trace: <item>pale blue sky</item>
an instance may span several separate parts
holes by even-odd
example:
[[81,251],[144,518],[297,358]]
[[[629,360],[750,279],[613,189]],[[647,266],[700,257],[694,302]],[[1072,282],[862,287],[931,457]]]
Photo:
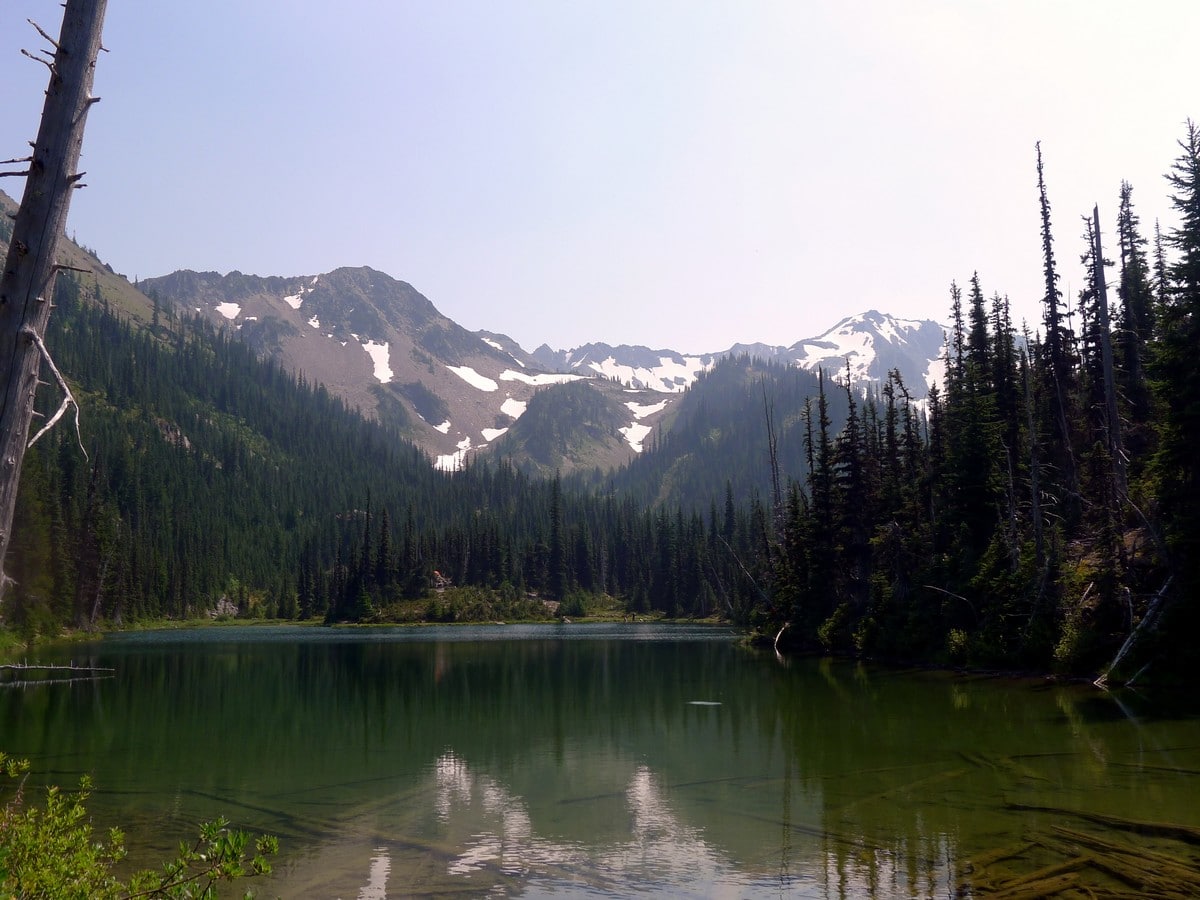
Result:
[[[1195,38],[1200,32],[1200,3],[1030,0],[735,0],[510,0],[395,2],[355,0],[109,0],[105,39],[84,148],[88,188],[75,196],[68,230],[131,279],[187,268],[275,275],[315,274],[343,265],[369,265],[411,283],[463,326],[507,332],[529,350],[543,342],[563,349],[594,340],[704,352],[752,341],[791,344],[869,307],[911,317],[947,318],[949,282],[979,270],[985,291],[1009,294],[1018,316],[1038,319],[1041,281],[1034,143],[1042,140],[1064,291],[1080,287],[1081,216],[1099,201],[1105,230],[1111,233],[1120,179],[1129,179],[1148,237],[1157,216],[1170,223],[1164,179],[1187,117],[1200,117]],[[0,158],[19,156],[35,132],[47,73],[17,51],[38,44],[27,17],[58,33],[57,0],[3,0],[0,4]],[[18,179],[3,179],[0,188],[19,194]]]

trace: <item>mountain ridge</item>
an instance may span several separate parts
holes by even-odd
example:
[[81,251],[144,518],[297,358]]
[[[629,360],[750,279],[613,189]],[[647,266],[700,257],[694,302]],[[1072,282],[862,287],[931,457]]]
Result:
[[[613,470],[628,464],[661,440],[672,423],[678,400],[723,358],[746,356],[812,371],[823,369],[835,380],[848,376],[861,391],[881,384],[891,369],[898,369],[914,397],[921,397],[936,375],[943,342],[943,327],[930,320],[906,320],[873,310],[845,317],[825,332],[787,345],[735,344],[723,350],[688,354],[668,348],[590,342],[565,351],[543,344],[530,353],[502,331],[467,331],[412,285],[368,266],[340,267],[325,273],[283,276],[183,269],[133,284],[72,241],[65,241],[62,256],[68,265],[95,273],[90,298],[164,337],[196,315],[247,343],[259,354],[327,389],[363,414],[383,421],[418,446],[438,469],[453,470],[479,454],[505,456],[543,473],[553,468],[599,467]],[[537,395],[566,388],[583,381],[592,389],[571,388],[562,398],[538,397],[539,415],[515,428]],[[571,411],[591,410],[603,424],[567,421]],[[557,434],[553,441],[531,433],[534,421],[545,421]],[[0,194],[4,211],[15,210],[16,202]]]
[[[519,460],[545,473],[559,464],[569,471],[577,466],[620,467],[643,452],[647,438],[659,432],[674,401],[724,358],[743,355],[849,379],[860,390],[880,385],[896,368],[915,396],[923,396],[933,379],[943,340],[943,327],[934,321],[902,319],[874,310],[845,317],[825,332],[790,345],[736,344],[724,350],[694,354],[663,348],[593,342],[563,351],[543,344],[530,353],[508,335],[494,330],[466,331],[411,285],[363,265],[319,274],[286,277],[183,271],[141,281],[143,291],[231,330],[282,365],[324,383],[354,406],[397,426],[428,453],[436,467],[451,471],[481,453],[513,456],[519,446],[544,448]],[[499,445],[538,394],[581,380],[617,386],[629,396],[602,390],[606,401],[582,402],[583,392],[559,403],[561,409],[592,410],[608,423],[603,435],[578,428],[589,423],[557,421],[557,432],[576,434],[552,454],[527,426]],[[592,445],[584,447],[578,436],[591,433]],[[628,420],[618,427],[611,420],[619,414]]]

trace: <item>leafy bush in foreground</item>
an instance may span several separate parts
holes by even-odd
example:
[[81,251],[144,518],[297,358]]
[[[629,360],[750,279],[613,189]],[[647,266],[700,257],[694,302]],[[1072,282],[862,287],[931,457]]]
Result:
[[278,852],[277,838],[261,834],[254,840],[252,856],[247,854],[251,839],[246,833],[230,829],[224,819],[202,824],[194,844],[181,844],[177,857],[163,865],[159,871],[143,870],[124,883],[113,874],[113,866],[126,856],[123,833],[114,827],[105,839],[96,840],[84,804],[90,793],[90,781],[85,775],[76,793],[64,793],[57,787],[49,787],[44,807],[24,803],[23,778],[29,767],[27,761],[15,760],[0,751],[0,774],[19,781],[15,792],[0,812],[0,896],[57,900],[132,900],[136,898],[213,898],[219,882],[270,874],[268,857]]

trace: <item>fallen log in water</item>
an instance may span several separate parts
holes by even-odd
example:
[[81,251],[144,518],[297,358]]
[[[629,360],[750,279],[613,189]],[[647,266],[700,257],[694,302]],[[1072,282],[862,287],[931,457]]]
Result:
[[[1027,843],[982,854],[967,862],[958,884],[958,894],[1007,900],[1031,900],[1036,897],[1141,898],[1145,900],[1179,900],[1196,896],[1196,886],[1200,884],[1200,862],[1179,844],[1190,844],[1195,829],[1171,824],[1151,823],[1091,813],[1009,804],[1009,807],[1078,817],[1109,829],[1112,833],[1051,825],[1048,831],[1027,834]],[[1036,857],[1044,863],[1041,867],[1023,872],[1017,867],[1000,863],[1031,863]],[[1144,837],[1153,837],[1158,845],[1147,846]],[[1036,847],[1041,853],[1026,853]],[[1178,854],[1168,850],[1177,846]]]
[[1058,807],[1051,807],[1008,802],[1005,808],[1016,811],[1049,813],[1056,816],[1071,817],[1117,829],[1143,835],[1168,838],[1200,846],[1200,828],[1176,823],[1166,823],[1132,819]]
[[1079,881],[1079,874],[1075,871],[1021,879],[1018,883],[1004,885],[994,892],[986,895],[992,900],[1037,900],[1041,898],[1052,897],[1069,888],[1076,886]]
[[1200,869],[1183,859],[1158,852],[1142,846],[1123,845],[1096,834],[1070,829],[1063,826],[1053,826],[1054,832],[1067,839],[1101,854],[1103,858],[1126,860],[1130,869],[1136,870],[1152,880],[1161,876],[1187,884],[1200,885]]
[[115,669],[102,667],[78,666],[74,664],[61,665],[18,663],[0,664],[0,670],[19,671],[31,671],[35,670],[52,671],[79,671],[113,673]]
[[[18,678],[21,674],[32,673],[72,673],[72,677],[55,679],[59,681],[76,680],[83,678],[90,678],[107,677],[115,674],[115,669],[100,667],[68,665],[59,665],[15,663],[11,664],[0,664],[0,677],[5,680]],[[21,683],[27,683],[36,679],[24,678]]]

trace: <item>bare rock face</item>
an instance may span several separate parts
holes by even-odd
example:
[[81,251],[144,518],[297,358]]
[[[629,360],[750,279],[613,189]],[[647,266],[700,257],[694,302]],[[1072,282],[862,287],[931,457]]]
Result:
[[[200,315],[236,333],[262,353],[310,381],[322,383],[351,406],[395,426],[428,453],[436,466],[452,471],[505,435],[540,392],[548,395],[537,402],[546,407],[554,390],[580,381],[597,382],[601,406],[613,409],[603,426],[592,420],[576,437],[534,462],[539,469],[553,462],[568,470],[579,464],[611,466],[626,462],[642,447],[620,431],[652,416],[622,409],[631,399],[614,397],[625,387],[602,383],[598,372],[549,372],[503,334],[469,332],[442,314],[411,285],[366,267],[290,278],[184,271],[140,282],[141,290],[182,315]],[[527,461],[520,448],[531,442],[528,436],[509,444],[509,453]],[[651,425],[645,420],[632,432],[639,435]],[[575,404],[575,408],[597,409],[596,404]],[[535,437],[530,446],[543,447]]]

